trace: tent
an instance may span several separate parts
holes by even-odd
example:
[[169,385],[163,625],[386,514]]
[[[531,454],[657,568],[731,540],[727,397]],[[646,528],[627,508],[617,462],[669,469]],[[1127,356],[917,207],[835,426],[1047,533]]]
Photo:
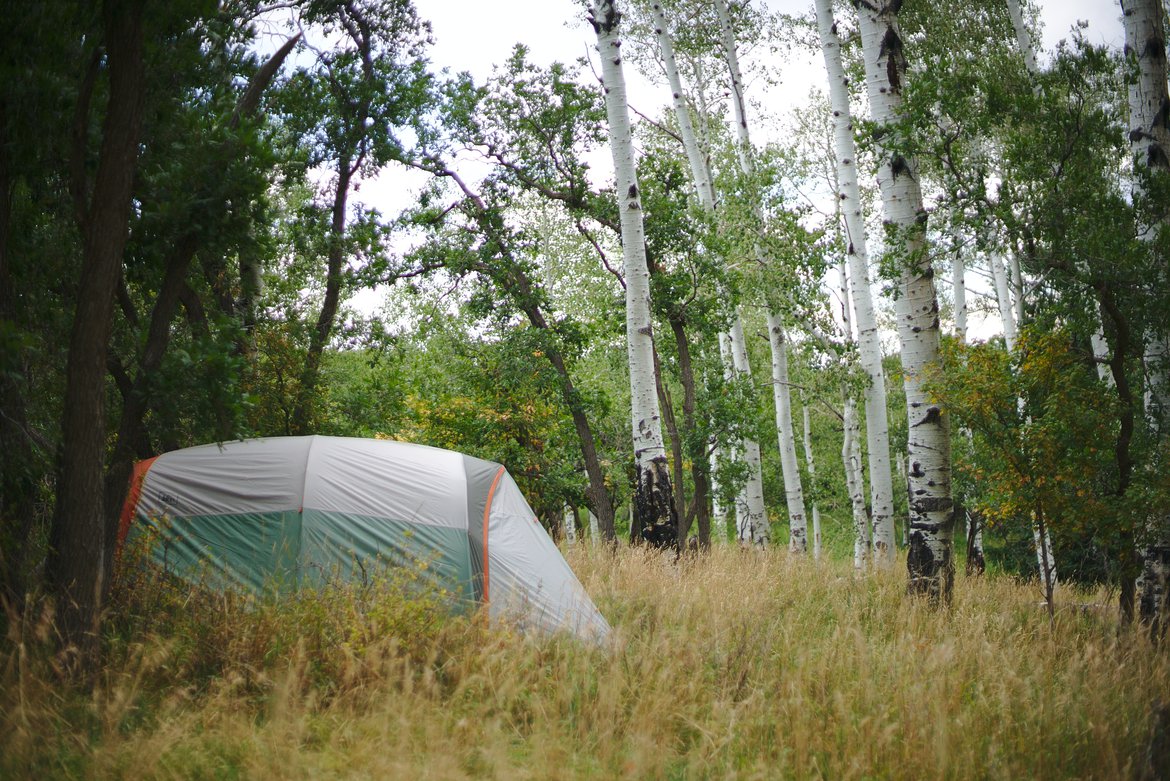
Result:
[[270,589],[322,584],[327,578],[353,579],[380,563],[414,563],[429,581],[450,591],[455,605],[487,605],[491,616],[515,619],[523,626],[550,631],[567,630],[587,639],[604,640],[610,629],[503,466],[456,452],[394,441],[320,436],[255,439],[180,449],[137,463],[121,521],[120,540],[150,531],[150,558],[182,578],[257,593]]

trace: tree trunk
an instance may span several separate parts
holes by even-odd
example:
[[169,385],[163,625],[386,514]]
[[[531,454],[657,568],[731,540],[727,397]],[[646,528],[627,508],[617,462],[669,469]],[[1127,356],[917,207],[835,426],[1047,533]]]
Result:
[[[25,590],[25,561],[35,513],[35,491],[34,460],[27,427],[25,397],[19,377],[25,376],[23,354],[10,354],[0,357],[0,609],[11,615],[22,612]],[[19,316],[15,296],[16,286],[11,274],[10,253],[12,199],[15,182],[12,176],[5,128],[0,123],[0,329],[16,329]],[[0,116],[4,115],[6,107],[0,97]]]
[[769,340],[772,358],[772,380],[779,448],[785,489],[785,495],[790,524],[789,550],[799,553],[806,553],[808,549],[808,533],[804,499],[796,453],[795,440],[792,419],[785,333],[779,317],[769,313],[768,318]]
[[[113,566],[112,555],[116,546],[117,519],[120,514],[135,459],[147,457],[142,451],[142,445],[147,439],[143,423],[150,401],[149,392],[151,384],[164,359],[171,335],[171,324],[175,316],[191,264],[199,248],[197,235],[188,232],[173,243],[165,265],[164,277],[153,306],[144,347],[129,392],[123,394],[123,404],[114,448],[106,474],[107,566]],[[243,119],[252,116],[258,107],[261,96],[300,37],[294,36],[272,55],[257,72],[237,104],[230,123],[234,129]],[[201,200],[208,203],[211,213],[189,214],[187,219],[206,225],[219,218],[227,204],[212,202],[210,195]],[[225,152],[233,149],[231,142],[224,142]]]
[[293,429],[296,434],[310,434],[314,427],[316,396],[322,355],[331,335],[339,306],[345,249],[348,190],[354,172],[348,157],[338,160],[338,176],[331,217],[325,294],[317,321],[310,337],[310,343],[301,377],[293,419]]
[[[1130,148],[1137,168],[1166,177],[1170,172],[1170,98],[1167,85],[1167,53],[1163,10],[1157,0],[1122,0],[1126,59],[1136,63],[1136,78],[1129,83]],[[1137,596],[1142,620],[1148,622],[1155,633],[1160,633],[1166,623],[1165,612],[1170,593],[1170,518],[1162,512],[1149,520],[1142,552],[1142,567]],[[1162,453],[1167,452],[1170,431],[1170,335],[1160,329],[1153,329],[1145,335],[1144,361],[1149,380],[1145,401],[1147,419],[1151,428],[1162,443]],[[1152,245],[1170,223],[1165,203],[1143,223],[1141,237]],[[1170,270],[1162,255],[1152,283],[1155,290],[1164,291],[1170,284]],[[1148,199],[1139,177],[1135,201]]]
[[893,507],[893,486],[891,470],[886,390],[881,348],[870,284],[865,221],[857,176],[856,153],[849,100],[849,84],[842,65],[840,46],[830,0],[816,0],[817,19],[829,84],[833,118],[834,144],[837,162],[838,199],[845,227],[849,291],[856,325],[860,361],[869,381],[865,390],[866,434],[870,477],[872,516],[872,539],[875,557],[879,565],[888,566],[893,562],[895,550]]
[[[803,442],[807,466],[810,480],[815,483],[815,464],[812,447],[810,416],[807,405],[802,405],[803,431]],[[822,547],[821,522],[818,505],[814,498],[811,506],[813,529],[813,552],[815,560],[820,558]]]
[[61,466],[46,572],[49,587],[57,602],[58,628],[63,643],[79,650],[81,667],[88,668],[97,662],[99,621],[110,578],[107,561],[103,474],[106,438],[105,403],[106,359],[113,318],[114,295],[122,270],[122,258],[127,239],[145,93],[142,3],[109,1],[101,8],[109,74],[109,94],[98,163],[89,208],[85,217],[83,261],[67,361],[62,426]]
[[611,150],[616,174],[626,286],[626,330],[631,389],[631,412],[636,479],[632,536],[658,548],[676,546],[678,523],[662,434],[654,380],[653,335],[650,311],[649,273],[646,261],[643,219],[636,173],[633,143],[620,50],[619,14],[614,0],[597,0],[590,9],[589,18],[598,38]]
[[711,520],[708,505],[710,494],[709,464],[705,439],[698,437],[696,414],[696,393],[694,373],[682,314],[676,314],[669,319],[679,358],[680,380],[684,390],[683,409],[684,439],[686,443],[687,457],[690,461],[693,492],[691,507],[680,521],[679,544],[684,543],[693,519],[697,520],[699,546],[705,550],[710,544]]
[[[691,172],[693,183],[701,205],[706,213],[713,215],[715,211],[715,191],[710,168],[700,148],[685,99],[673,52],[673,45],[661,4],[656,2],[651,5],[656,35],[672,95],[674,110]],[[741,540],[762,545],[767,543],[769,527],[763,491],[762,471],[759,443],[749,439],[741,443],[741,450],[749,476],[737,498],[737,526]],[[751,372],[743,332],[742,313],[737,309],[729,338],[731,365],[736,374],[750,378]]]
[[855,400],[846,393],[844,403],[843,426],[842,460],[845,472],[846,486],[850,501],[855,532],[854,553],[854,568],[862,571],[867,567],[872,549],[871,528],[866,510],[864,494],[864,480],[862,472],[859,439],[859,426]]
[[924,387],[927,372],[939,359],[940,332],[938,301],[925,237],[926,219],[915,160],[886,145],[890,136],[880,130],[902,118],[902,90],[908,76],[897,15],[900,0],[856,0],[865,64],[867,88],[873,119],[878,128],[876,143],[880,162],[879,185],[882,193],[884,220],[901,272],[898,323],[908,415],[909,550],[907,562],[910,592],[927,596],[934,602],[950,600],[954,576],[949,420],[946,411],[931,401]]

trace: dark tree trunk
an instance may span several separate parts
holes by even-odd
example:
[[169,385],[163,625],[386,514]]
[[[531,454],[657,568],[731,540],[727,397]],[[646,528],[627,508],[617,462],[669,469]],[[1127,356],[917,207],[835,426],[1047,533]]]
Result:
[[692,524],[697,520],[699,546],[705,550],[710,544],[711,520],[709,503],[710,491],[709,464],[706,440],[697,435],[695,380],[683,317],[679,314],[671,316],[670,323],[674,335],[679,358],[680,380],[684,390],[683,407],[683,438],[686,443],[687,454],[691,462],[691,474],[693,485],[693,495],[690,507],[680,518],[679,543],[684,544]]
[[[28,434],[24,397],[19,377],[23,375],[23,356],[7,355],[0,359],[0,609],[17,613],[21,612],[25,590],[24,575],[26,552],[34,518],[34,489],[33,460]],[[15,287],[10,268],[10,249],[13,179],[10,166],[7,138],[0,135],[0,326],[15,324],[18,318],[14,296]],[[0,99],[0,116],[4,115],[6,107]]]
[[673,497],[676,516],[679,520],[678,529],[678,545],[684,545],[686,536],[685,524],[686,510],[685,487],[683,476],[683,447],[673,408],[672,399],[663,379],[659,357],[656,349],[654,357],[656,389],[662,414],[664,428],[670,441]]
[[338,182],[331,216],[330,243],[327,260],[326,290],[321,310],[311,336],[293,417],[293,431],[298,434],[312,433],[318,380],[322,355],[332,333],[339,305],[345,249],[344,245],[348,191],[353,172],[350,160],[343,159],[338,162]]
[[[165,264],[164,277],[153,307],[145,343],[136,375],[128,387],[123,390],[123,403],[116,444],[106,476],[106,515],[107,519],[106,566],[112,567],[116,542],[117,524],[135,459],[148,457],[143,445],[149,450],[149,441],[144,425],[144,418],[150,403],[150,388],[166,354],[171,334],[171,326],[180,302],[188,288],[186,279],[199,246],[199,237],[188,232],[174,244]],[[260,97],[299,38],[299,34],[290,39],[259,69],[238,103],[230,123],[234,130],[244,117],[252,117],[259,105]],[[188,216],[192,223],[209,225],[222,215],[226,203],[211,203],[209,209],[214,212]],[[225,147],[230,148],[230,142],[225,142]]]
[[123,252],[126,245],[145,91],[142,9],[141,2],[109,0],[102,9],[109,76],[109,96],[92,196],[85,220],[83,261],[67,361],[62,430],[61,467],[46,572],[49,587],[57,603],[58,630],[65,645],[77,648],[83,668],[97,660],[97,632],[110,574],[106,566],[103,470],[106,439],[105,404],[106,357],[113,318],[114,295],[121,274]]

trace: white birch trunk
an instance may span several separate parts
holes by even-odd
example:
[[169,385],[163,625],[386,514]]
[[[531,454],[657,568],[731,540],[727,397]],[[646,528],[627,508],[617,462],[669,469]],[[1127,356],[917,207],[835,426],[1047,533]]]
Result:
[[1012,251],[1009,255],[1009,278],[1013,299],[1014,310],[1017,333],[1025,323],[1024,292],[1024,284],[1018,254]]
[[[856,569],[863,570],[867,568],[872,550],[872,533],[865,503],[865,491],[860,444],[860,427],[855,400],[847,383],[844,389],[842,458],[845,474],[847,493],[850,500],[855,531],[854,564]],[[838,262],[839,283],[842,306],[843,331],[847,342],[853,341],[853,327],[851,314],[853,307],[849,290],[849,279],[844,258]]]
[[672,95],[672,102],[692,177],[692,182],[704,211],[711,213],[715,208],[715,191],[710,169],[699,145],[685,97],[674,54],[673,44],[661,3],[653,1],[651,10],[660,51]]
[[1034,76],[1039,73],[1039,68],[1035,53],[1035,49],[1030,31],[1025,21],[1022,8],[1019,0],[1007,0],[1007,7],[1013,26],[1019,50],[1023,58],[1027,71]]
[[[1163,9],[1157,0],[1122,0],[1126,58],[1137,65],[1137,77],[1129,83],[1130,147],[1135,165],[1161,172],[1164,177],[1170,172],[1170,98],[1167,86],[1166,42]],[[1146,533],[1147,542],[1142,551],[1142,571],[1136,585],[1141,617],[1158,631],[1166,624],[1165,610],[1170,593],[1170,517],[1152,517]],[[1166,441],[1170,436],[1167,415],[1170,410],[1170,333],[1152,331],[1145,335],[1145,368],[1149,378],[1145,400],[1147,418],[1166,451]],[[1170,220],[1164,206],[1159,218],[1143,226],[1142,238],[1151,243]],[[1164,257],[1153,284],[1163,291],[1170,282],[1170,271]],[[1134,195],[1144,197],[1148,195],[1139,189]]]
[[[802,405],[803,433],[803,442],[809,478],[815,484],[815,463],[812,446],[810,415],[807,405]],[[818,504],[814,499],[811,504],[812,521],[813,553],[815,559],[819,559],[822,551],[822,545],[821,522]]]
[[864,480],[862,472],[859,438],[859,424],[855,401],[847,394],[845,398],[843,420],[844,434],[842,448],[842,459],[845,471],[846,485],[850,501],[855,531],[854,558],[855,569],[863,570],[867,568],[871,550],[870,525],[866,510],[864,494]]
[[590,537],[591,541],[595,544],[600,540],[600,532],[598,518],[591,510],[588,513],[588,518]]
[[1014,352],[1018,336],[1015,313],[1012,306],[1007,275],[1002,256],[997,252],[993,251],[988,254],[989,263],[995,287],[997,304],[1002,323],[1003,332],[1006,348],[1009,353]]
[[614,0],[596,0],[588,15],[597,35],[611,146],[617,184],[626,289],[626,326],[631,389],[631,409],[636,478],[632,534],[656,547],[667,547],[677,544],[678,520],[675,513],[668,464],[662,435],[654,369],[649,277],[645,254],[644,228],[620,47],[619,23],[621,17]]
[[968,307],[966,297],[965,272],[965,265],[961,253],[956,250],[952,255],[952,284],[954,304],[955,338],[962,344],[967,344],[967,325]]
[[575,516],[573,509],[568,505],[565,504],[563,514],[564,534],[566,542],[571,545],[575,543],[577,537],[576,533]]
[[872,539],[876,560],[881,565],[892,564],[895,552],[892,484],[885,381],[880,342],[870,285],[865,222],[857,175],[856,154],[849,100],[848,80],[842,65],[840,45],[832,13],[831,0],[816,0],[817,20],[828,79],[833,117],[835,151],[837,160],[838,200],[844,219],[849,290],[857,331],[860,362],[869,379],[865,392],[866,434],[869,463],[872,513]]
[[[742,506],[743,524],[747,537],[741,536],[741,540],[760,546],[766,546],[769,541],[770,526],[764,502],[761,457],[759,443],[746,437],[743,441],[743,456],[747,469],[748,477],[736,503]],[[751,379],[751,371],[748,362],[742,318],[738,313],[733,323],[729,341],[734,369],[739,376]]]
[[[710,169],[700,147],[686,102],[673,51],[673,45],[661,3],[654,2],[651,6],[656,35],[672,95],[673,106],[692,176],[692,181],[702,207],[707,214],[715,214],[715,191]],[[769,523],[764,499],[761,461],[759,443],[747,438],[741,445],[741,452],[747,469],[748,477],[737,498],[737,530],[740,541],[766,546],[769,536]],[[751,373],[743,332],[742,314],[737,307],[729,339],[731,366],[738,375],[750,377]]]
[[772,358],[772,379],[779,447],[790,526],[790,550],[804,554],[808,549],[808,534],[804,500],[797,459],[792,419],[786,345],[782,323],[776,315],[768,314],[769,340]]
[[[927,595],[933,600],[949,601],[954,575],[949,418],[943,409],[932,403],[924,388],[927,370],[939,360],[940,333],[938,300],[925,239],[926,219],[915,160],[883,145],[884,135],[876,141],[881,162],[878,178],[883,200],[884,219],[893,236],[888,251],[895,252],[901,264],[899,333],[908,413],[909,550],[907,564],[911,591]],[[902,111],[902,89],[908,74],[896,15],[900,0],[874,0],[857,5],[864,56],[867,88],[873,121],[880,127],[898,122]]]

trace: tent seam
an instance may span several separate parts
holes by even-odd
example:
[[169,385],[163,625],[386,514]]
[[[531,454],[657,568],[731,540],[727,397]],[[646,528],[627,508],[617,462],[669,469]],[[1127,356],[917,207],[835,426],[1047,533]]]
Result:
[[489,602],[490,584],[489,561],[488,533],[490,512],[495,492],[501,478],[505,471],[505,467],[501,465],[496,473],[488,492],[485,504],[482,529],[483,545],[483,582],[482,597],[485,604]]

